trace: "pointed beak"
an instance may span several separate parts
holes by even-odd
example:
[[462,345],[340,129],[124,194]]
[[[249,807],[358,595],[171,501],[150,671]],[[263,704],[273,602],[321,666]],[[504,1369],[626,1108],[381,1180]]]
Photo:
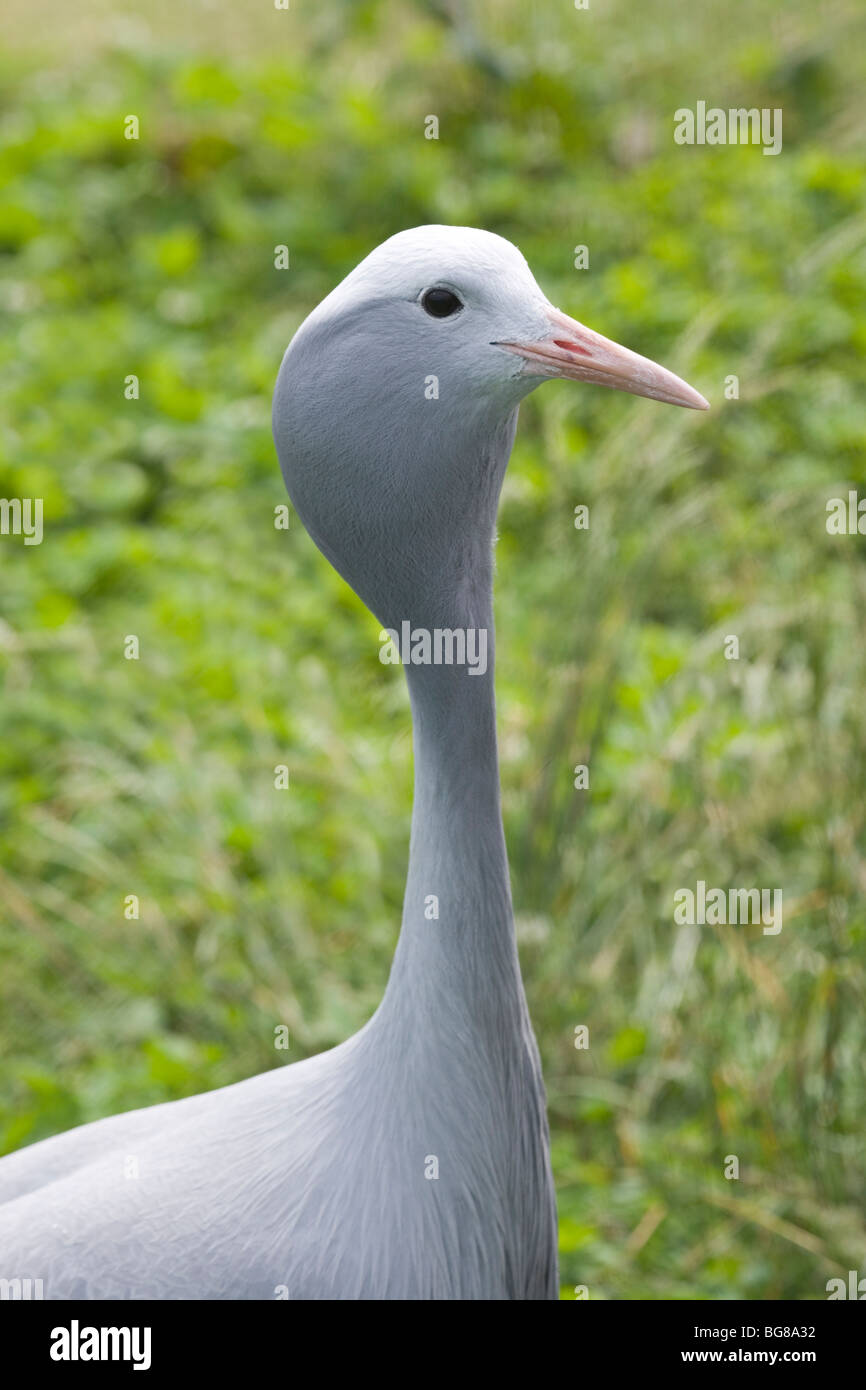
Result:
[[704,397],[676,375],[646,358],[602,336],[551,306],[549,313],[550,331],[539,340],[530,343],[500,342],[499,346],[524,358],[527,373],[587,382],[676,405],[701,410],[709,409],[709,404]]

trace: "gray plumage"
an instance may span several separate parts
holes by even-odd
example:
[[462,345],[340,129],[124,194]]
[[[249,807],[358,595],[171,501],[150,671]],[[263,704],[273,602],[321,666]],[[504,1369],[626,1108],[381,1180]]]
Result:
[[[499,799],[493,679],[492,550],[497,502],[522,397],[547,376],[570,376],[692,406],[706,403],[676,378],[552,310],[518,251],[500,238],[472,229],[432,227],[399,234],[374,251],[305,321],[285,353],[274,397],[274,435],[288,492],[315,542],[387,628],[484,629],[488,635],[487,670],[479,675],[460,665],[408,665],[415,757],[415,797],[402,928],[386,993],[376,1014],[359,1033],[331,1051],[217,1091],[102,1120],[26,1148],[0,1161],[0,1277],[42,1278],[46,1298],[190,1298],[551,1299],[557,1296],[556,1223],[543,1084],[519,971]],[[450,288],[463,306],[449,317],[433,318],[422,305],[429,287]],[[438,919],[424,910],[435,895]]]

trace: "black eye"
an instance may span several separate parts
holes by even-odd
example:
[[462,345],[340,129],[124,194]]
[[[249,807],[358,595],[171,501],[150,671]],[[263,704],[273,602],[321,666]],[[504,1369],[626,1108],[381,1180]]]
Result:
[[441,287],[429,289],[422,297],[421,304],[425,311],[433,317],[442,318],[452,315],[463,307],[459,298],[449,290]]

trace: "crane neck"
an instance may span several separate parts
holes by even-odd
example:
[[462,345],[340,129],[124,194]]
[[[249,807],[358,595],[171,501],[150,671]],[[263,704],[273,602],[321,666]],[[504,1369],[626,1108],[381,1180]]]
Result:
[[416,1028],[430,1024],[430,1035],[455,1034],[501,1047],[518,1041],[528,1020],[515,942],[507,857],[501,815],[494,690],[494,637],[490,548],[488,544],[481,574],[474,568],[475,581],[437,610],[440,621],[446,616],[451,632],[465,629],[467,653],[474,628],[476,656],[486,641],[484,667],[441,663],[410,664],[406,667],[412,708],[415,775],[410,851],[401,933],[380,1014],[383,1021],[401,1017]]

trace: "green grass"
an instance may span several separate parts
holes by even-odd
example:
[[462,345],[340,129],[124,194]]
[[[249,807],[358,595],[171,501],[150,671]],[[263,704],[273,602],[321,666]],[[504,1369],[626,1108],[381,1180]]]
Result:
[[[0,923],[0,1148],[7,1149],[118,1110],[193,1093],[333,1045],[365,1022],[381,996],[399,924],[411,802],[410,716],[400,673],[378,663],[378,626],[317,553],[298,522],[276,531],[273,508],[285,500],[269,431],[270,392],[283,349],[302,316],[375,244],[401,227],[437,220],[489,227],[520,244],[550,298],[594,327],[679,371],[713,402],[705,417],[589,388],[550,384],[526,403],[501,509],[497,583],[498,679],[504,809],[525,980],[548,1079],[565,1295],[585,1284],[592,1298],[824,1298],[826,1279],[866,1265],[863,1191],[866,837],[866,538],[827,536],[825,501],[866,485],[863,25],[857,6],[755,5],[550,7],[498,0],[448,24],[441,5],[338,5],[257,16],[237,48],[227,37],[229,7],[214,6],[198,31],[155,6],[149,35],[116,33],[94,5],[75,11],[88,36],[70,57],[63,14],[42,38],[22,25],[6,52],[0,114],[0,310],[0,495],[45,498],[45,543],[0,536],[0,673],[2,680]],[[675,147],[673,110],[696,102],[784,108],[784,152]],[[673,892],[696,883],[783,888],[784,931],[675,926]],[[290,1054],[273,1051],[274,1024],[289,1024]],[[572,768],[590,765],[590,791],[574,791]],[[274,245],[290,246],[291,270],[274,270]],[[573,247],[590,246],[590,270],[573,270]],[[128,113],[140,117],[140,141],[121,138]],[[590,505],[590,530],[574,530],[573,508]],[[427,114],[440,116],[440,141],[423,140]],[[273,768],[289,765],[291,789],[274,790]],[[740,1181],[722,1176],[728,1154],[740,1157]],[[124,399],[126,375],[140,377],[140,400]],[[126,635],[139,637],[140,660],[123,659]],[[590,1026],[589,1051],[572,1046],[579,1023]],[[139,895],[140,920],[124,918],[126,895]],[[740,660],[724,659],[727,635],[739,636]]]

